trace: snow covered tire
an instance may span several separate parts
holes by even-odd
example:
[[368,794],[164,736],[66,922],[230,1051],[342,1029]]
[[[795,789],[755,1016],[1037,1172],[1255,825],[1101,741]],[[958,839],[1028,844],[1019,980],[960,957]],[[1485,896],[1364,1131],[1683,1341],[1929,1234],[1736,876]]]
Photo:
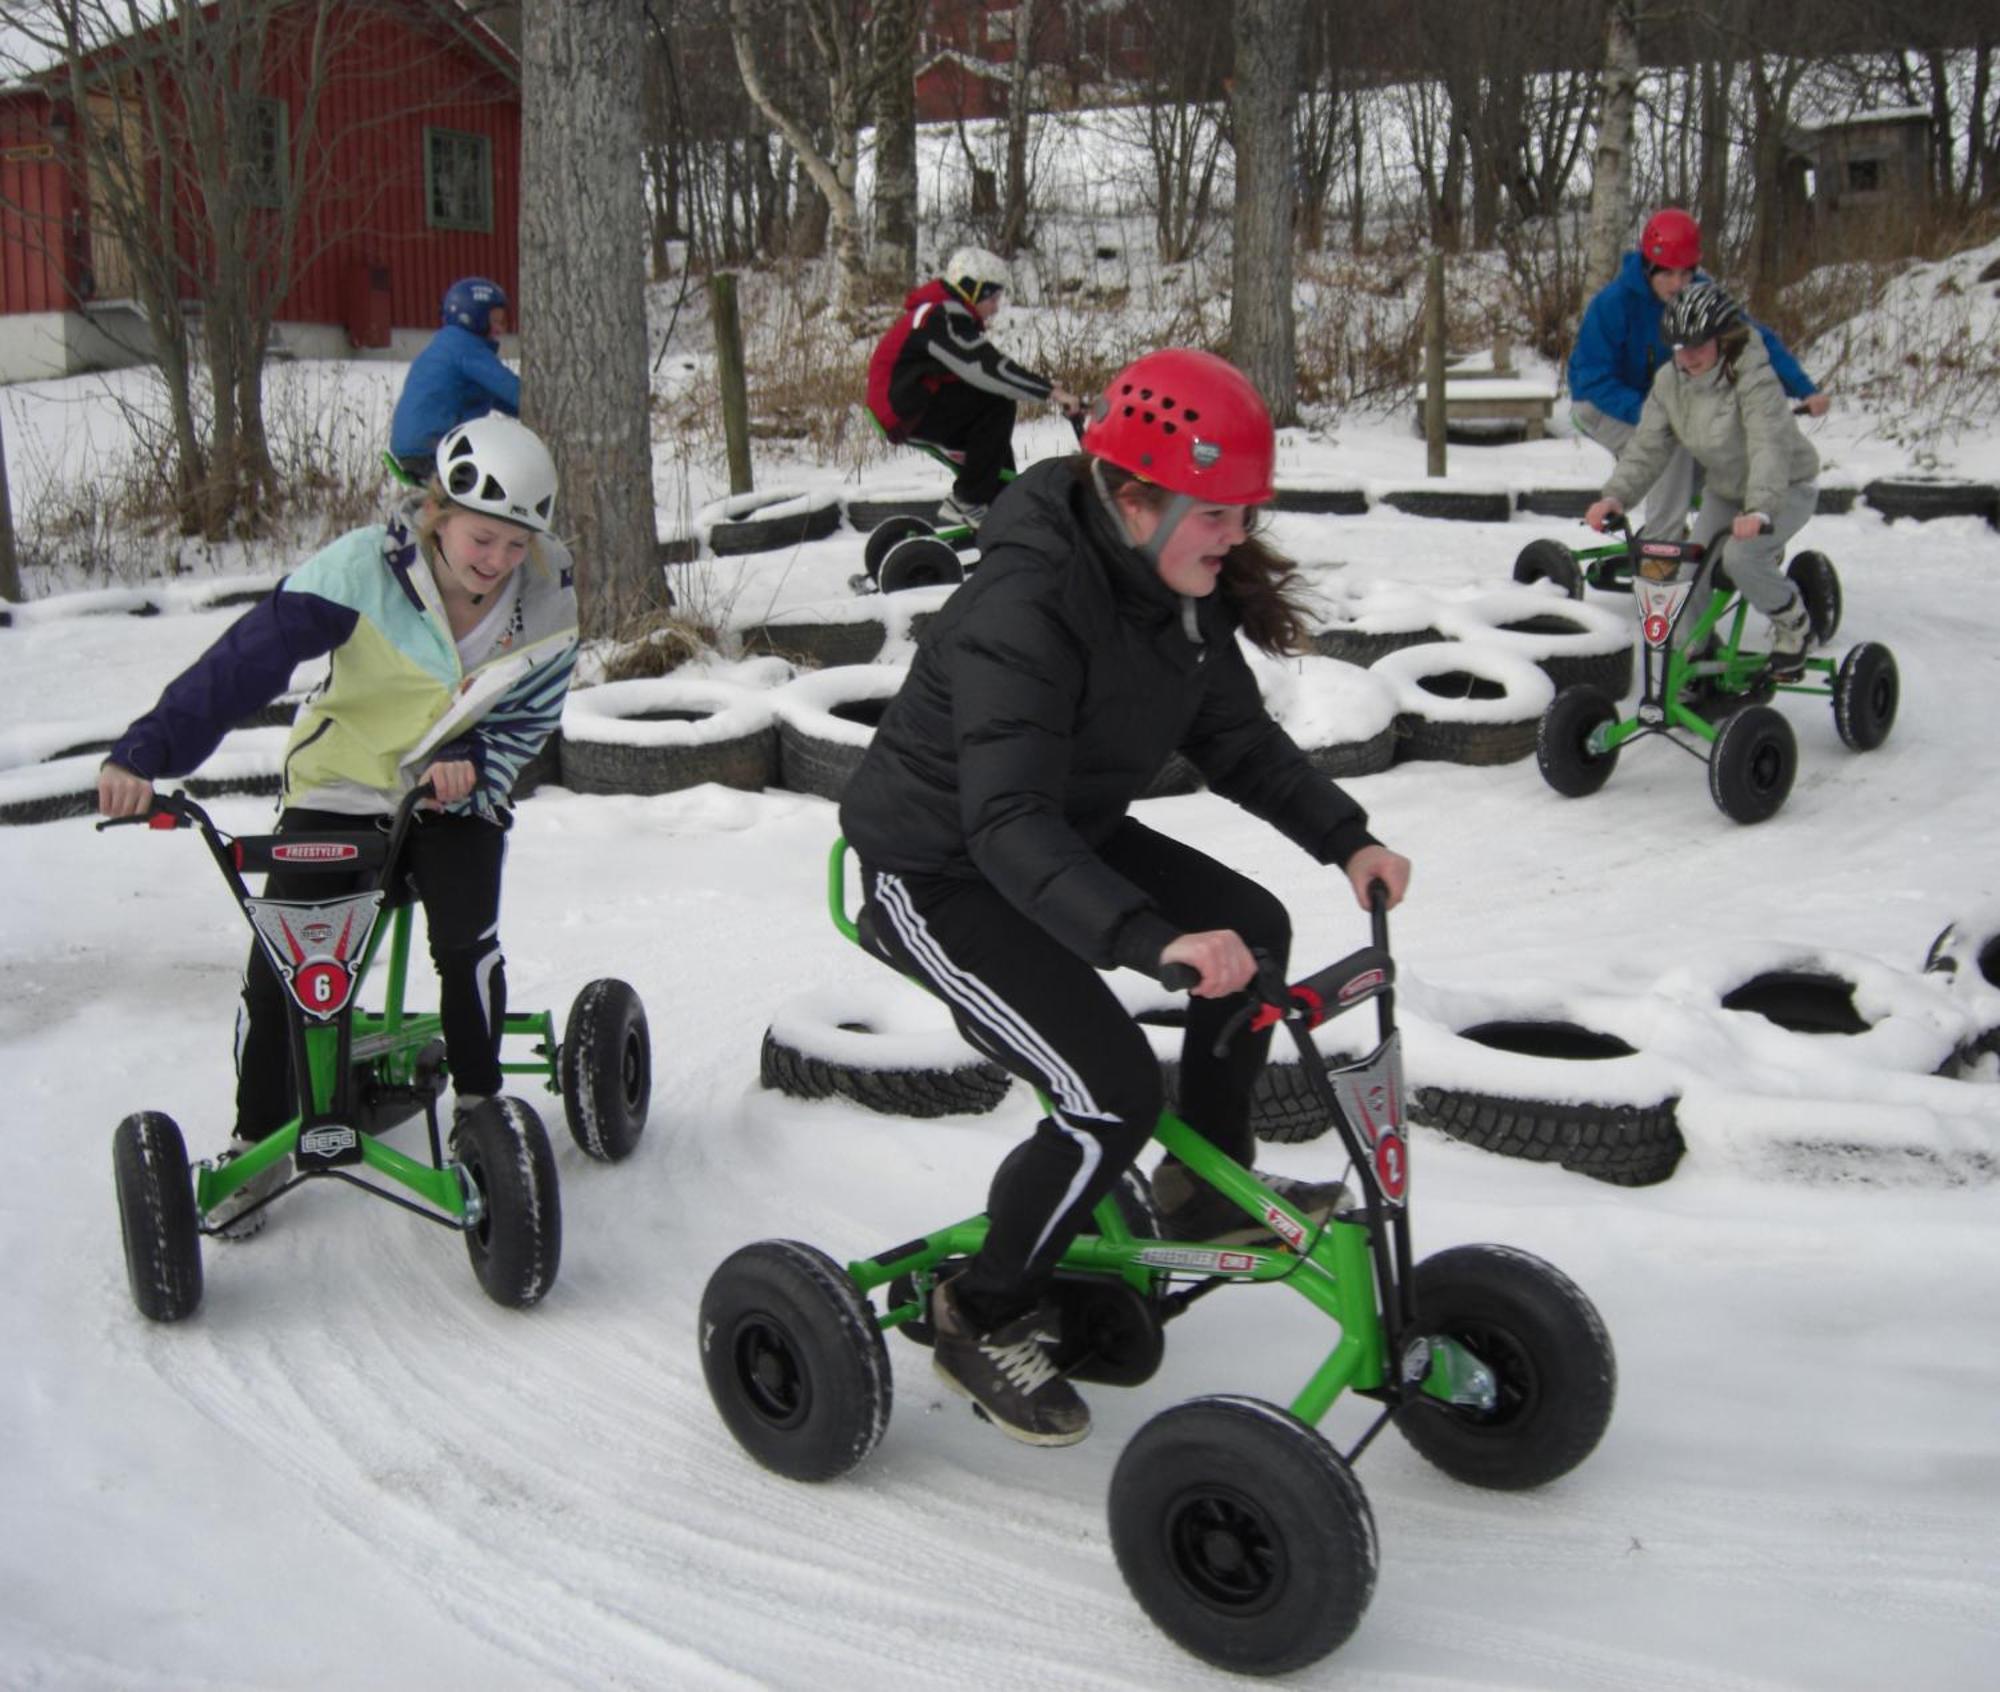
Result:
[[711,782],[755,792],[776,783],[779,744],[769,696],[748,688],[670,677],[613,682],[572,692],[566,702],[561,753],[563,785],[582,794],[663,794]]

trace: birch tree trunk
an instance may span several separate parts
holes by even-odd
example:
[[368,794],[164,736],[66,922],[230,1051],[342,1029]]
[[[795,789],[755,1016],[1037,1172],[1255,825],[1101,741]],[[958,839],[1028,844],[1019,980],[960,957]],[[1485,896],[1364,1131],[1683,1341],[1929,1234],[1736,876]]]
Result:
[[822,151],[805,121],[778,101],[759,57],[757,16],[753,0],[729,0],[729,29],[738,67],[751,100],[786,140],[826,205],[836,265],[834,305],[840,316],[855,318],[867,296],[868,274],[855,190],[860,129],[872,89],[851,14],[822,0],[795,0],[804,12],[810,40],[826,78],[830,146]]
[[1611,281],[1619,266],[1632,220],[1631,175],[1639,65],[1636,7],[1631,0],[1612,0],[1608,7],[1597,146],[1593,158],[1593,179],[1585,257],[1584,292],[1593,294]]
[[1304,28],[1304,0],[1235,0],[1235,77],[1231,96],[1236,158],[1230,345],[1233,359],[1265,399],[1280,426],[1298,422],[1294,301],[1293,217],[1298,197],[1294,166],[1294,119]]
[[646,0],[596,0],[590,5],[534,0],[522,8],[523,111],[521,232],[523,420],[545,438],[561,478],[555,520],[576,556],[583,631],[587,637],[612,635],[664,600],[653,507],[644,281],[649,226],[642,191],[641,84]]

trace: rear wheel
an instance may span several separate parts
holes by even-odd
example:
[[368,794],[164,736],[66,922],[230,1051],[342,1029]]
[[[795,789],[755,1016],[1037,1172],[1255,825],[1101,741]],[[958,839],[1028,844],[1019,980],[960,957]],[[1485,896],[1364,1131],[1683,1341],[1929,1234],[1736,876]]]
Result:
[[1137,1601],[1159,1629],[1192,1654],[1227,1671],[1270,1675],[1303,1668],[1325,1656],[1350,1637],[1372,1599],[1377,1557],[1371,1510],[1348,1465],[1318,1432],[1275,1406],[1247,1398],[1217,1396],[1182,1403],[1151,1419],[1129,1443],[1116,1465],[1109,1494],[1109,1531],[1120,1571]]
[[481,1201],[481,1218],[465,1231],[468,1254],[483,1290],[498,1304],[521,1309],[537,1303],[554,1283],[560,1260],[561,1220],[558,1178],[546,1133],[536,1111],[522,1099],[504,1095],[489,1099],[461,1117],[452,1132],[452,1152]]
[[715,1270],[703,1294],[698,1321],[703,1370],[712,1399],[730,1432],[759,1463],[792,1480],[824,1481],[846,1473],[867,1457],[886,1430],[891,1408],[891,1379],[887,1353],[870,1304],[839,1265],[815,1248],[794,1241],[765,1240],[738,1249]]
[[864,561],[868,576],[879,581],[883,561],[890,549],[900,542],[914,536],[927,535],[932,532],[931,525],[919,517],[908,515],[896,515],[886,519],[870,531],[864,544]]
[[1454,1248],[1422,1261],[1413,1272],[1418,1332],[1450,1339],[1470,1352],[1494,1376],[1495,1402],[1487,1409],[1420,1397],[1397,1411],[1397,1428],[1418,1454],[1460,1482],[1495,1490],[1519,1490],[1540,1486],[1570,1471],[1591,1454],[1608,1426],[1616,1393],[1616,1361],[1601,1319],[1587,1296],[1551,1264],[1513,1248],[1479,1244]]
[[877,579],[880,590],[886,593],[921,587],[955,584],[963,580],[964,570],[955,550],[944,541],[926,533],[901,540],[887,550],[882,560]]
[[1513,578],[1517,583],[1530,584],[1545,580],[1553,582],[1573,599],[1582,599],[1584,590],[1584,578],[1582,570],[1571,550],[1555,540],[1545,538],[1529,542],[1517,556],[1513,568]]
[[1805,551],[1795,556],[1787,566],[1786,574],[1798,591],[1809,614],[1813,644],[1820,645],[1832,639],[1840,624],[1843,610],[1843,598],[1837,571],[1825,555],[1816,551]]
[[1750,705],[1726,720],[1716,739],[1709,764],[1709,784],[1714,804],[1735,822],[1748,825],[1766,820],[1782,807],[1792,787],[1797,767],[1797,742],[1788,721],[1771,706]]
[[1593,686],[1581,685],[1560,691],[1543,716],[1537,732],[1536,757],[1543,778],[1552,789],[1568,797],[1581,797],[1598,791],[1610,777],[1618,761],[1618,748],[1598,752],[1591,747],[1592,736],[1618,720],[1618,711],[1609,697]]
[[649,1031],[644,1009],[636,991],[621,979],[605,978],[588,983],[571,1006],[560,1051],[558,1081],[572,1138],[587,1154],[602,1161],[620,1161],[635,1148],[644,1130],[650,1100],[651,1058]]
[[168,1115],[143,1111],[123,1119],[113,1134],[114,1169],[129,1287],[140,1313],[154,1322],[175,1322],[192,1313],[200,1304],[203,1288],[199,1227],[195,1209],[190,1168],[181,1131]]
[[1833,707],[1837,730],[1843,742],[1852,749],[1865,752],[1877,748],[1887,739],[1896,718],[1900,695],[1899,673],[1893,656],[1888,647],[1875,643],[1864,643],[1853,648],[1842,661],[1834,682]]

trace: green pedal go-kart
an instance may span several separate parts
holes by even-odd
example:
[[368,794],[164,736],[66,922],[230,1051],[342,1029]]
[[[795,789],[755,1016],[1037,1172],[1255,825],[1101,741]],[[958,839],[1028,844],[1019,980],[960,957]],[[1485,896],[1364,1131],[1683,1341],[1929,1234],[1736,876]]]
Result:
[[[1711,797],[1721,812],[1742,825],[1763,821],[1781,809],[1793,785],[1798,763],[1797,739],[1788,720],[1768,702],[1777,692],[1830,698],[1838,735],[1852,750],[1869,751],[1884,743],[1894,724],[1901,689],[1895,660],[1887,646],[1870,642],[1854,646],[1839,660],[1810,656],[1796,679],[1774,680],[1768,651],[1743,644],[1750,605],[1728,580],[1725,544],[1706,556],[1696,542],[1640,539],[1616,516],[1611,524],[1625,531],[1626,568],[1641,633],[1642,678],[1639,699],[1630,717],[1602,690],[1583,684],[1562,689],[1544,713],[1537,735],[1537,764],[1548,785],[1566,797],[1586,797],[1605,785],[1627,743],[1654,734],[1707,762]],[[1837,632],[1842,608],[1840,584],[1833,566],[1822,554],[1802,551],[1786,568],[1810,616],[1812,645],[1824,644]]]
[[[356,831],[229,837],[183,792],[157,797],[149,815],[101,823],[197,829],[285,988],[299,1114],[240,1155],[190,1164],[181,1130],[168,1115],[150,1110],[125,1117],[114,1133],[113,1159],[130,1291],[142,1315],[164,1323],[190,1316],[202,1298],[201,1236],[223,1233],[309,1179],[337,1179],[461,1233],[485,1293],[503,1306],[532,1306],[554,1282],[560,1254],[560,1199],[555,1165],[542,1121],[525,1099],[503,1094],[461,1114],[452,1130],[447,1161],[436,1107],[448,1081],[440,1017],[405,1005],[413,916],[400,856],[420,802],[431,793],[426,783],[405,798],[386,833],[360,822]],[[613,1162],[631,1153],[642,1134],[650,1098],[651,1052],[643,1006],[627,983],[607,978],[590,982],[575,999],[559,1044],[550,1012],[507,1014],[503,1022],[502,1074],[538,1076],[562,1098],[572,1135],[590,1157]],[[255,898],[244,876],[273,871],[340,874],[343,889],[321,900]],[[428,1163],[396,1150],[381,1137],[421,1111],[429,1124]],[[289,1160],[290,1177],[252,1205],[229,1205],[247,1184]],[[360,1010],[360,993],[377,963],[388,935],[383,1008]],[[530,1056],[509,1053],[524,1038],[534,1042]]]
[[[889,516],[869,531],[864,547],[865,572],[850,579],[850,588],[857,593],[890,593],[913,588],[957,584],[965,578],[967,568],[959,553],[977,547],[977,528],[967,524],[938,524],[908,513]],[[963,469],[963,453],[913,439],[905,442],[956,475]],[[1080,441],[1085,411],[1081,409],[1064,415],[1073,433]],[[1015,471],[1001,470],[1002,484],[1014,480]]]
[[[1537,1487],[1574,1469],[1598,1444],[1612,1414],[1616,1370],[1611,1343],[1592,1303],[1560,1270],[1527,1253],[1495,1245],[1463,1245],[1411,1264],[1409,1147],[1385,908],[1377,887],[1370,944],[1290,987],[1267,965],[1257,989],[1256,1026],[1284,1023],[1308,1060],[1301,1065],[1346,1151],[1360,1200],[1313,1222],[1170,1111],[1159,1117],[1154,1140],[1269,1231],[1268,1245],[1164,1239],[1143,1177],[1130,1171],[1061,1258],[1052,1298],[1057,1362],[1075,1380],[1138,1387],[1162,1362],[1165,1325],[1217,1291],[1283,1285],[1332,1321],[1339,1333],[1288,1405],[1225,1393],[1177,1404],[1145,1423],[1116,1463],[1108,1503],[1111,1547],[1130,1590],[1154,1623],[1190,1653],[1235,1672],[1273,1674],[1305,1666],[1339,1646],[1359,1624],[1375,1585],[1377,1546],[1371,1511],[1351,1466],[1386,1423],[1453,1479],[1500,1491]],[[977,1215],[843,1265],[805,1243],[767,1239],[736,1251],[712,1275],[700,1304],[699,1337],[708,1390],[731,1433],[758,1462],[796,1481],[832,1480],[857,1466],[883,1438],[892,1405],[886,1330],[929,1344],[929,1296],[939,1279],[981,1247],[987,1222]],[[1369,1000],[1377,1005],[1380,1042],[1364,1060],[1330,1071],[1311,1039],[1312,1028]],[[1366,1431],[1343,1453],[1317,1428],[1346,1393],[1376,1406]],[[835,846],[830,877],[834,921],[851,940],[862,937],[845,914],[844,846]]]

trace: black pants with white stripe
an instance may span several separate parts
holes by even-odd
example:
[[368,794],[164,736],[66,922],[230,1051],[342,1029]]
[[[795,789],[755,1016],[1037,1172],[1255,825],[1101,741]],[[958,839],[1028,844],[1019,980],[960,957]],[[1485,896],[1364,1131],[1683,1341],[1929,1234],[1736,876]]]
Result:
[[[1147,1039],[1098,971],[1034,923],[985,882],[880,872],[863,865],[869,935],[889,962],[937,991],[971,1044],[1046,1093],[1054,1106],[1033,1137],[1003,1162],[989,1190],[987,1241],[957,1283],[962,1307],[987,1331],[1038,1301],[1064,1249],[1146,1144],[1163,1103],[1159,1066]],[[1149,895],[1163,914],[1184,932],[1230,929],[1282,962],[1288,954],[1291,927],[1284,906],[1263,887],[1198,851],[1126,819],[1101,852],[1104,860]],[[1189,999],[1178,1112],[1211,1142],[1246,1165],[1252,1161],[1249,1097],[1269,1047],[1270,1032],[1242,1034],[1221,1058],[1212,1049],[1222,1028],[1244,999]]]
[[[424,908],[426,934],[439,985],[439,1011],[454,1090],[463,1095],[492,1095],[503,1091],[498,1049],[506,1002],[505,970],[497,930],[506,830],[474,816],[425,812],[408,836],[404,861]],[[262,1140],[298,1112],[285,989],[259,943],[253,942],[246,967],[238,1032],[237,1136]],[[335,898],[366,879],[335,874],[274,872],[266,877],[265,898],[313,901]],[[362,832],[373,819],[295,806],[284,811],[275,832]]]

